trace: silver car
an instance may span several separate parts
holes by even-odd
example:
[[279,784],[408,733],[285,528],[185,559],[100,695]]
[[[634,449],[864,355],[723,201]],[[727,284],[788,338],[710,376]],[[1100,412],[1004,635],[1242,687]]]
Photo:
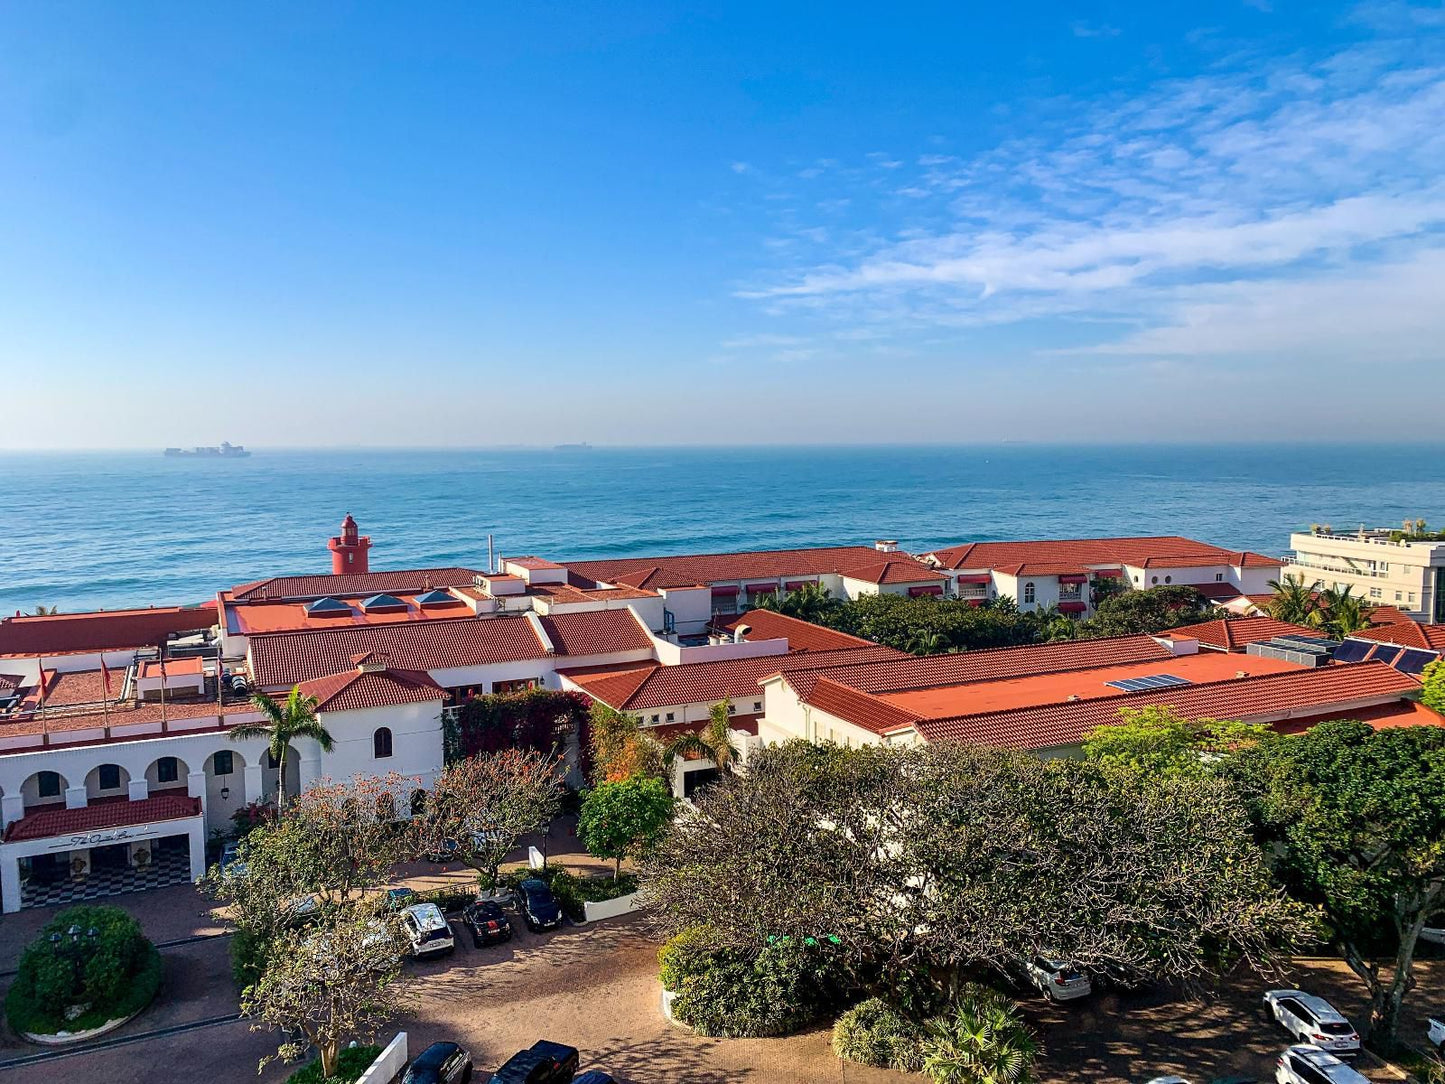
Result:
[[1046,956],[1037,956],[1025,962],[1024,968],[1029,980],[1048,997],[1057,1001],[1070,1000],[1087,996],[1092,992],[1092,984],[1088,977],[1068,964]]

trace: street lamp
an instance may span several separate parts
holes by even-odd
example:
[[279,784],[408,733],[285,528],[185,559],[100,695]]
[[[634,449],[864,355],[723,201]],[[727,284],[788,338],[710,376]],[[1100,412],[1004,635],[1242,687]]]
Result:
[[100,931],[93,927],[83,930],[73,923],[65,932],[69,940],[58,931],[48,936],[57,956],[68,959],[72,969],[72,989],[77,996],[81,993],[83,985],[82,974],[85,962],[91,953],[92,946]]

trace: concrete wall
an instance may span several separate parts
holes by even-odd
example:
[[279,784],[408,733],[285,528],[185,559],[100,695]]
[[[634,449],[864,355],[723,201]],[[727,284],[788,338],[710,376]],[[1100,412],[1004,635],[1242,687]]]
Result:
[[408,1059],[408,1034],[403,1031],[398,1033],[384,1049],[375,1061],[358,1080],[356,1084],[388,1084],[400,1075]]

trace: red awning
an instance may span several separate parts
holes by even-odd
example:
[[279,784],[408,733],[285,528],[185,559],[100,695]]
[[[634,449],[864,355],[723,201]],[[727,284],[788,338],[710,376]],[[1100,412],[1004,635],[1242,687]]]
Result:
[[983,605],[986,600],[978,598],[966,600],[971,607],[978,607]]
[[1061,574],[1058,578],[1060,583],[1073,584],[1082,584],[1087,582],[1088,578],[1087,574],[1081,573],[1071,573],[1067,574]]
[[1092,574],[1097,578],[1121,578],[1124,572],[1120,569],[1095,569]]
[[925,585],[923,586],[913,586],[908,588],[908,595],[911,597],[940,595],[944,594],[942,585]]
[[804,580],[800,581],[785,581],[784,586],[786,590],[790,592],[800,590],[809,585],[815,585],[820,581],[814,580]]
[[1059,611],[1063,613],[1083,613],[1087,608],[1086,604],[1082,602],[1059,602],[1058,607]]
[[735,586],[715,586],[710,589],[713,596],[733,596],[739,594],[739,587]]
[[957,576],[957,582],[961,584],[982,584],[986,585],[991,583],[991,575],[987,573],[981,574],[966,574]]
[[768,583],[766,584],[749,584],[745,586],[748,593],[777,593],[779,589],[778,585],[774,583]]

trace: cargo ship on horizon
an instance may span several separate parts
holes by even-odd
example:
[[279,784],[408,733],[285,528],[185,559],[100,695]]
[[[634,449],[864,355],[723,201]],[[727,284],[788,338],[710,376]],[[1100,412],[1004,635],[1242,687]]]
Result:
[[167,457],[198,458],[224,458],[228,459],[249,457],[252,453],[240,445],[233,445],[228,442],[222,442],[221,446],[198,446],[188,449],[176,447],[167,447],[162,454]]

